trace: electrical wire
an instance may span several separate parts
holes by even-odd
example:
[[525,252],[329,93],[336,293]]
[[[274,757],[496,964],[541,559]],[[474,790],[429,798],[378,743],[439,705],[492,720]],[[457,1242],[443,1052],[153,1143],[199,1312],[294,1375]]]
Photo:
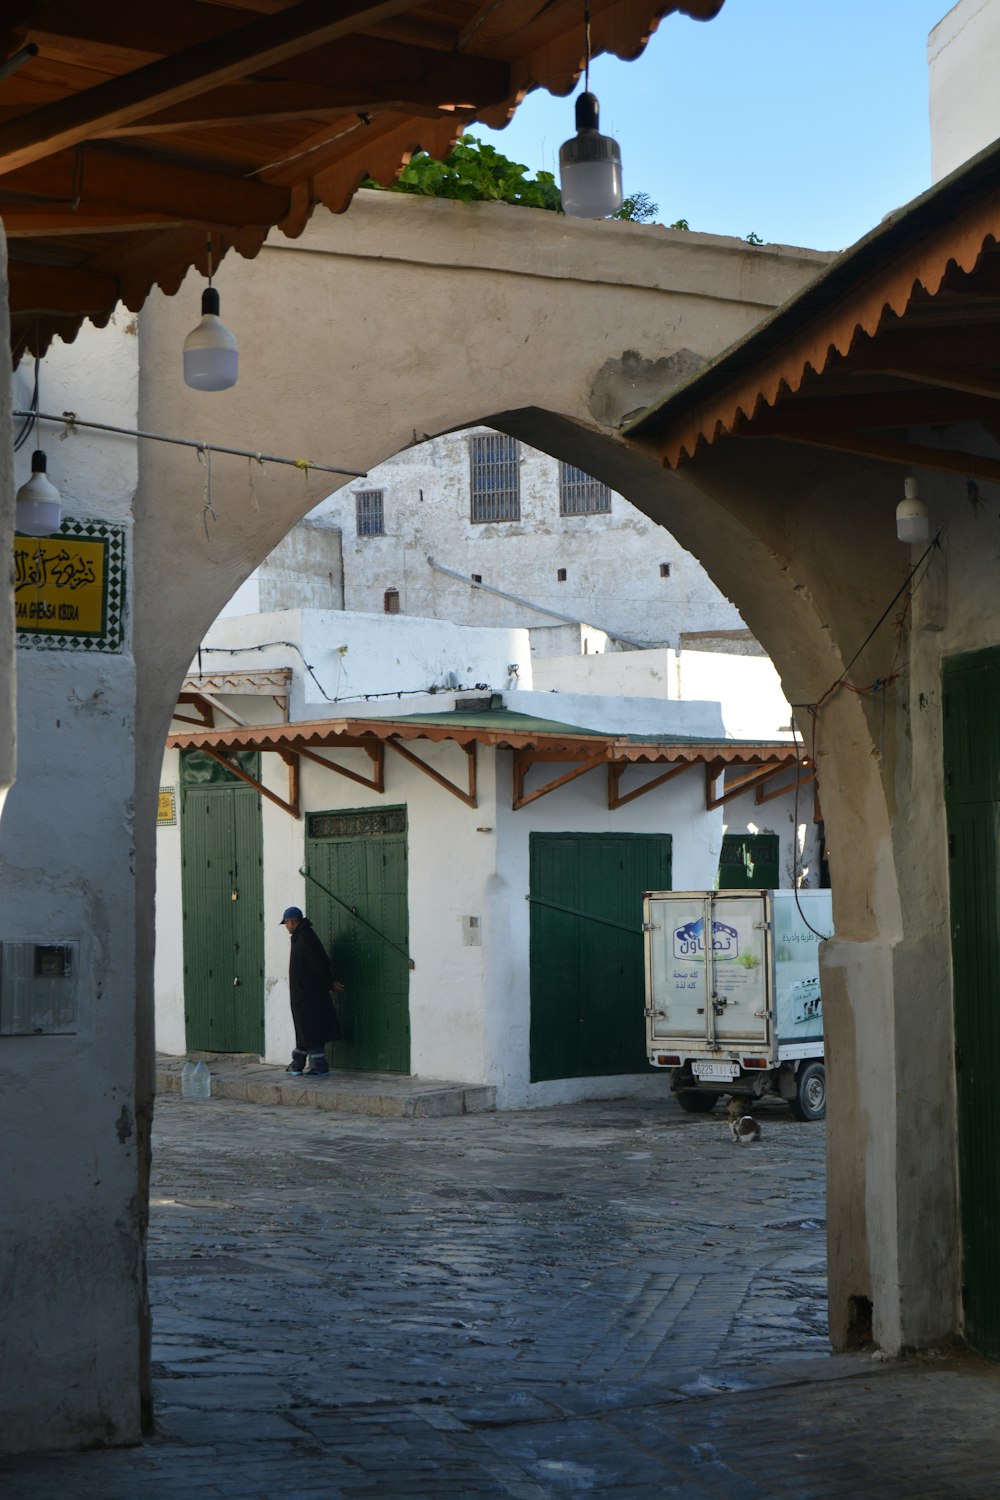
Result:
[[[366,702],[383,698],[401,699],[406,696],[423,696],[432,695],[443,690],[433,685],[412,689],[400,689],[366,693],[354,693],[343,696],[329,694],[323,686],[311,665],[307,662],[300,646],[296,642],[287,640],[277,640],[244,647],[219,647],[203,646],[199,648],[199,672],[201,654],[226,654],[231,656],[259,652],[276,647],[283,647],[295,651],[301,659],[304,667],[312,679],[325,701],[334,704],[362,701]],[[453,688],[449,687],[447,691],[465,692],[472,691],[484,692],[490,690],[490,684],[482,682],[471,684],[456,684]]]

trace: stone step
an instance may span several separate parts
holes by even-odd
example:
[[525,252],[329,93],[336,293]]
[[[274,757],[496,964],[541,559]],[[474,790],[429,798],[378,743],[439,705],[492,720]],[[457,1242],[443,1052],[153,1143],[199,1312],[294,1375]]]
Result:
[[[383,1117],[440,1117],[493,1111],[495,1107],[494,1087],[424,1079],[392,1074],[332,1072],[319,1078],[289,1076],[281,1066],[239,1056],[200,1053],[191,1056],[207,1061],[211,1074],[213,1096],[266,1105],[307,1105],[324,1110]],[[156,1062],[156,1083],[158,1091],[179,1091],[185,1058],[159,1055]]]

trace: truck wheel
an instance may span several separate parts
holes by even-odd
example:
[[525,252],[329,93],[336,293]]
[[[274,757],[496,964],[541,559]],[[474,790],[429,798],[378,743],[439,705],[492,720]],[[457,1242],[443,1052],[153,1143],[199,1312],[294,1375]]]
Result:
[[684,1111],[691,1113],[708,1113],[714,1108],[718,1096],[714,1093],[708,1091],[692,1090],[682,1090],[676,1092],[674,1096]]
[[797,1090],[796,1097],[789,1101],[791,1109],[796,1118],[802,1121],[819,1121],[825,1119],[826,1111],[826,1097],[825,1068],[823,1062],[814,1061],[805,1065],[800,1071],[797,1077]]

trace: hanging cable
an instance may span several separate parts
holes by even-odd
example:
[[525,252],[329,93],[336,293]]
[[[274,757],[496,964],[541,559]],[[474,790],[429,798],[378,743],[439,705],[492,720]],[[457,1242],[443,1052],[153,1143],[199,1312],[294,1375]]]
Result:
[[13,412],[14,418],[28,418],[32,423],[46,422],[65,427],[67,434],[78,428],[107,432],[134,438],[193,448],[202,453],[210,452],[255,460],[259,463],[273,463],[326,473],[338,474],[353,478],[367,478],[367,471],[321,464],[307,459],[286,457],[196,440],[188,439],[83,419],[74,412],[68,411],[58,415],[31,410]]

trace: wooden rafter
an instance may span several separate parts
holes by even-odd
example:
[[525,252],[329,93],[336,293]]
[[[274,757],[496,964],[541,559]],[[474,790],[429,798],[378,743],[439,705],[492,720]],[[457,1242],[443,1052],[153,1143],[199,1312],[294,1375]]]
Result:
[[397,738],[388,738],[383,743],[438,784],[471,808],[477,808],[477,748],[475,742],[462,746],[467,758],[468,790],[464,790],[449,779],[422,760]]
[[302,0],[288,9],[238,27],[115,78],[22,115],[0,127],[0,170],[8,172],[127,124],[289,59],[308,49],[335,41],[410,7],[410,0]]
[[792,781],[767,791],[761,786],[756,790],[755,801],[757,805],[762,805],[815,782],[816,773],[814,768],[803,768],[800,774]]
[[969,452],[932,447],[928,445],[871,436],[865,433],[822,429],[815,431],[783,425],[779,417],[772,421],[758,421],[733,433],[740,438],[771,438],[874,459],[909,468],[917,468],[1000,481],[1000,461]]
[[236,228],[273,223],[288,213],[289,189],[198,166],[161,162],[149,154],[140,154],[103,143],[72,152],[59,152],[22,169],[0,175],[0,212],[27,210],[35,199],[54,217],[59,210],[70,222],[81,204],[93,213],[104,205],[129,214],[160,214],[189,221]]
[[528,771],[532,765],[553,758],[528,750],[518,750],[514,752],[512,810],[518,810],[563,785],[606,763],[606,752],[602,749],[567,772],[529,793],[523,792]]
[[608,763],[608,810],[615,810],[629,803],[674,779],[690,769],[696,762],[687,760],[622,795],[619,790],[621,777],[630,762],[612,761]]
[[717,760],[706,763],[706,811],[712,811],[753,789],[760,788],[776,775],[781,773],[785,768],[783,764],[772,764],[753,768],[731,781],[722,793],[717,794],[716,787],[719,779],[726,769],[725,764]]
[[373,775],[369,778],[337,763],[330,761],[311,750],[301,746],[296,746],[296,753],[328,770],[355,782],[374,792],[380,793],[384,792],[384,745],[382,741],[374,744],[367,744],[362,747],[374,765]]
[[289,767],[290,795],[288,800],[283,799],[245,771],[234,758],[230,758],[206,745],[202,747],[205,753],[228,771],[251,786],[263,796],[297,819],[301,816],[298,792],[298,778]]

